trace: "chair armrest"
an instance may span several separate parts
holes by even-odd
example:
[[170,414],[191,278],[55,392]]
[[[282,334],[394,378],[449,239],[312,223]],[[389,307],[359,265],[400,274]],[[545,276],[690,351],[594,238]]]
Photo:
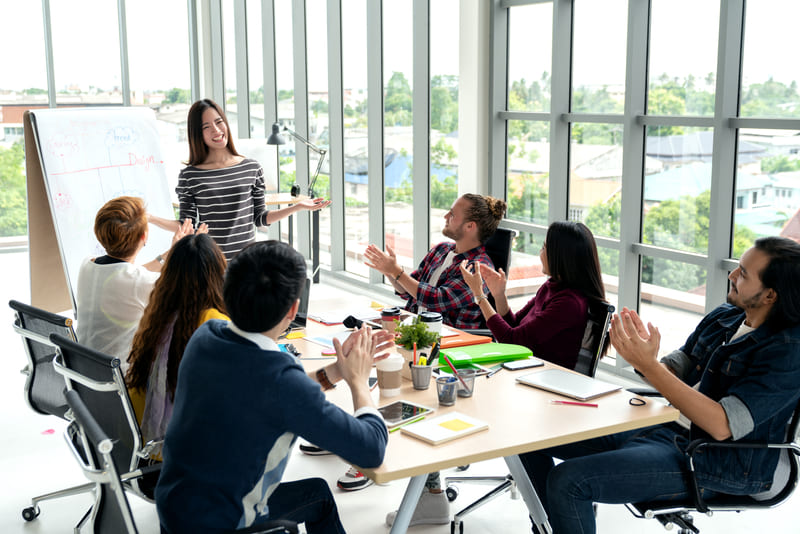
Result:
[[691,442],[685,452],[688,458],[689,464],[689,480],[690,492],[698,512],[704,513],[708,513],[708,507],[701,496],[699,486],[695,475],[694,458],[695,454],[702,448],[752,449],[762,449],[766,448],[783,449],[787,449],[796,455],[800,456],[800,445],[792,442],[780,443],[749,442],[745,443],[733,442],[723,442],[711,441],[704,439],[696,439]]

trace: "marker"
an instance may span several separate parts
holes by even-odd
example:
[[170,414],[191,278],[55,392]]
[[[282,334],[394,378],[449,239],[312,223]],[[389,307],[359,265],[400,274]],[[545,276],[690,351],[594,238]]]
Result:
[[422,355],[423,356],[420,356],[418,363],[419,366],[425,366],[427,365],[427,361],[426,356]]
[[499,365],[494,366],[486,376],[487,379],[491,377],[503,368],[501,364],[497,364]]
[[559,400],[551,400],[550,402],[551,404],[568,405],[580,406],[591,407],[597,408],[599,404],[579,402]]
[[424,415],[401,424],[389,430],[389,434],[398,430],[402,427],[422,420],[426,418],[425,417]]

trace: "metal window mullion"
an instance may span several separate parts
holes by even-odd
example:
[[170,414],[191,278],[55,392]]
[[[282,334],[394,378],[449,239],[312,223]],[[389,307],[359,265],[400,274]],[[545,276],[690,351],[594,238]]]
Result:
[[413,0],[413,93],[412,98],[413,166],[412,170],[413,180],[413,261],[415,265],[422,260],[429,249],[430,227],[430,86],[430,0]]
[[46,72],[47,76],[48,98],[48,104],[50,108],[56,108],[56,96],[54,66],[54,59],[52,37],[50,5],[49,0],[42,0],[42,17],[44,37]]
[[329,170],[332,206],[329,208],[331,216],[331,271],[343,271],[345,267],[346,248],[345,231],[344,153],[342,46],[342,31],[341,0],[327,0],[328,59],[329,133]]
[[187,0],[187,11],[188,27],[189,49],[190,81],[191,101],[194,102],[200,98],[201,85],[200,84],[200,67],[199,44],[197,3],[193,0]]
[[677,126],[703,128],[712,128],[716,123],[714,117],[671,116],[640,115],[636,117],[637,125],[650,126]]
[[127,33],[126,10],[126,5],[125,0],[117,0],[118,18],[119,44],[120,61],[121,87],[123,98],[123,106],[131,106],[130,83],[130,73],[128,57],[128,44]]
[[[642,229],[642,197],[643,193],[645,142],[645,127],[637,122],[636,117],[644,114],[646,106],[647,66],[647,55],[649,39],[649,2],[634,2],[629,2],[627,34],[625,94],[623,140],[623,163],[621,183],[621,196],[619,270],[618,308],[625,306],[638,310],[640,291],[640,257],[633,249],[633,245],[640,242]],[[617,358],[616,362],[617,368],[627,366],[622,358]]]
[[498,198],[507,199],[507,119],[503,116],[507,113],[508,69],[508,40],[509,10],[494,3],[491,12],[489,44],[490,48],[489,61],[489,117],[488,121],[489,133],[489,154],[488,158],[489,194]]
[[[295,126],[294,130],[305,139],[309,139],[308,100],[306,21],[305,0],[292,0],[293,68]],[[301,187],[303,191],[307,191],[310,179],[309,172],[309,147],[295,139],[296,153],[295,159],[296,181]],[[310,243],[311,229],[310,212],[297,213],[298,225],[298,249],[307,258],[311,258],[311,248]]]
[[738,116],[740,72],[744,19],[745,0],[730,0],[721,5],[719,34],[716,95],[714,123],[708,245],[706,307],[707,312],[724,300],[728,287],[722,261],[730,257],[733,243],[734,212],[733,207],[735,193],[737,130],[730,125],[728,118]]
[[234,33],[235,61],[236,77],[237,125],[239,138],[251,138],[250,125],[251,121],[250,114],[247,37],[247,19],[246,0],[234,0]]
[[[384,203],[384,137],[383,83],[382,0],[374,0],[367,3],[367,50],[369,50],[367,62],[368,90],[368,218],[370,222],[368,233],[369,242],[384,249]],[[371,283],[382,283],[382,274],[375,269],[370,269],[369,279]]]
[[602,114],[580,113],[575,113],[572,112],[568,113],[562,113],[560,117],[561,121],[572,123],[578,122],[587,123],[612,124],[624,124],[625,119],[623,115]]
[[571,0],[555,0],[553,4],[553,23],[551,81],[550,138],[549,200],[548,221],[562,220],[567,218],[569,199],[569,168],[570,124],[560,119],[561,115],[570,112],[571,57],[573,4]]
[[537,112],[515,111],[500,110],[495,114],[501,119],[505,121],[513,120],[546,121],[550,121],[551,115],[549,112]]
[[766,129],[800,130],[800,119],[774,118],[751,118],[731,117],[727,122],[729,127],[739,129],[743,128]]
[[209,19],[210,54],[211,60],[210,68],[211,70],[211,77],[212,97],[224,110],[226,99],[225,88],[223,40],[223,29],[221,0],[210,0],[208,7]]

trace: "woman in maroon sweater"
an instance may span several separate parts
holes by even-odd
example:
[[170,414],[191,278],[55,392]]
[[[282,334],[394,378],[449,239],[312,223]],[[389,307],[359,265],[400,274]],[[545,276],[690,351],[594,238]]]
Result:
[[[497,271],[485,265],[476,269],[474,264],[462,263],[461,268],[462,274],[473,293],[490,330],[498,342],[523,345],[531,349],[536,356],[568,368],[575,366],[587,319],[588,304],[590,299],[599,301],[606,300],[595,242],[591,232],[583,223],[560,221],[550,225],[540,255],[543,272],[550,277],[540,288],[534,297],[517,313],[511,312],[505,293],[507,277],[501,268]],[[497,311],[493,308],[482,291],[484,280],[494,298]]]

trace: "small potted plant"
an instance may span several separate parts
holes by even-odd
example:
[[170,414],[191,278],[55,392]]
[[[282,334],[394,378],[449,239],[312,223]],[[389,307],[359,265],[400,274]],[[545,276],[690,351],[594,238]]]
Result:
[[[427,326],[417,316],[409,323],[400,323],[396,326],[395,333],[395,343],[398,348],[398,352],[409,362],[413,360],[413,351],[415,342],[417,349],[417,359],[423,353],[429,356],[434,343],[438,341],[440,337],[439,333],[428,330]],[[408,379],[411,380],[410,369],[407,363],[403,369],[403,376]]]

